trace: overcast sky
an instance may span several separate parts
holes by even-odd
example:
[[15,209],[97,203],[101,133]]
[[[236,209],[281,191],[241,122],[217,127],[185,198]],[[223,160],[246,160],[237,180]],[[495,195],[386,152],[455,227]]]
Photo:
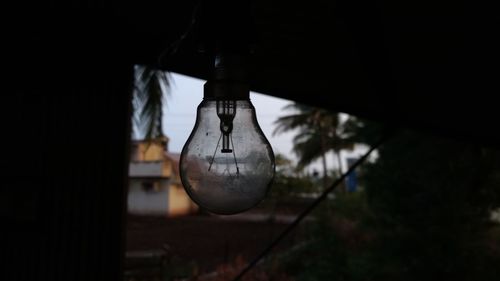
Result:
[[[166,97],[164,108],[163,129],[165,134],[170,138],[169,151],[174,152],[180,152],[190,133],[194,126],[196,114],[196,108],[202,100],[203,92],[203,85],[205,81],[174,73],[171,77],[173,83],[170,91],[170,95]],[[278,117],[292,113],[283,109],[284,107],[293,102],[291,101],[257,93],[251,92],[250,97],[252,103],[256,109],[257,119],[261,128],[271,144],[273,150],[276,154],[280,153],[285,155],[289,158],[296,159],[292,152],[292,140],[295,132],[285,133],[274,137],[272,133],[275,127],[273,123]],[[329,167],[335,166],[336,162],[331,154],[327,158]],[[310,169],[320,169],[319,163],[315,163]],[[360,150],[354,153],[359,154]],[[347,152],[343,154],[347,157]]]

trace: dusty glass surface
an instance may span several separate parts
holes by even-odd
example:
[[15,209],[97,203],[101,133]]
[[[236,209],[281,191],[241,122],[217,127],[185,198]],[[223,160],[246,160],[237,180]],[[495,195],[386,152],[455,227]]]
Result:
[[231,133],[227,137],[222,133],[228,124],[221,124],[222,119],[218,113],[216,101],[204,100],[198,107],[196,124],[182,152],[180,163],[181,177],[183,185],[190,196],[197,204],[212,212],[220,214],[231,214],[244,211],[258,204],[265,196],[273,179],[275,170],[273,153],[269,143],[258,125],[254,108],[250,101],[235,101],[236,109],[233,116]]

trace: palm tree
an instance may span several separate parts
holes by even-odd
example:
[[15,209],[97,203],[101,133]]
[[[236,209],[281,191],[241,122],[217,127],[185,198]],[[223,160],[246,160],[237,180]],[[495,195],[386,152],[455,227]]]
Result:
[[349,135],[343,131],[343,127],[338,113],[334,113],[323,109],[315,108],[295,103],[286,106],[284,110],[295,110],[296,112],[292,114],[278,118],[275,122],[277,126],[272,134],[277,134],[297,129],[299,130],[297,135],[293,139],[294,144],[293,149],[299,159],[298,165],[303,168],[317,159],[321,158],[323,170],[323,182],[324,188],[328,188],[328,172],[326,160],[326,156],[327,152],[332,151],[338,160],[339,170],[339,174],[341,165],[339,155],[341,150],[353,148],[353,143]]
[[170,86],[170,77],[168,72],[161,71],[149,66],[136,66],[134,69],[134,91],[132,103],[133,109],[133,133],[136,138],[142,138],[148,140],[154,139],[163,136],[162,123],[163,112],[162,110],[164,93],[168,95]]

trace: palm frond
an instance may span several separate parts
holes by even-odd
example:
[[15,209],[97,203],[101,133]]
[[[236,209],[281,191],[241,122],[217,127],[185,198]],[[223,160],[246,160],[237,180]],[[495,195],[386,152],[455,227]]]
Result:
[[308,139],[313,138],[319,138],[320,134],[314,130],[310,129],[306,129],[308,130],[302,130],[297,133],[292,140],[294,144],[298,143],[303,142]]
[[134,110],[133,120],[134,128],[134,134],[145,139],[152,139],[163,135],[162,128],[162,121],[163,113],[162,108],[164,101],[164,95],[169,94],[170,84],[170,78],[168,73],[157,70],[149,66],[137,66],[135,69],[135,79],[133,104]]
[[329,151],[352,150],[356,139],[354,134],[356,126],[360,126],[356,119],[348,119],[343,122],[338,113],[319,108],[310,107],[302,104],[293,103],[284,107],[285,110],[293,110],[293,113],[279,118],[273,123],[276,125],[273,134],[274,135],[293,130],[297,130],[297,134],[293,137],[293,151],[299,157],[298,165],[303,168],[319,158]]
[[276,126],[275,130],[273,131],[273,135],[275,135],[297,129],[302,129],[307,127],[314,123],[312,118],[313,114],[312,113],[317,109],[305,105],[296,103],[292,103],[285,106],[282,110],[294,111],[294,113],[278,118],[274,123]]
[[299,128],[305,126],[307,126],[308,122],[308,116],[305,114],[295,114],[293,115],[283,116],[277,119],[274,123],[276,126],[273,132],[273,136],[279,134]]
[[291,103],[282,108],[282,110],[290,111],[294,111],[299,112],[306,113],[311,111],[315,109],[314,108],[303,104],[297,103]]
[[300,167],[304,167],[310,164],[314,161],[322,156],[324,152],[322,146],[320,137],[311,137],[300,142],[294,143],[294,151],[297,155],[299,159],[298,164]]

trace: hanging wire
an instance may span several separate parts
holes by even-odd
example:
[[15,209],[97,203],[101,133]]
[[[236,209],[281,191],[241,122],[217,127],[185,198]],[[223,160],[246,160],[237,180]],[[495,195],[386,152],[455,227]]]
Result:
[[371,146],[369,150],[361,157],[343,174],[333,183],[330,187],[323,191],[324,192],[300,214],[296,217],[294,221],[290,224],[258,255],[232,280],[234,281],[238,281],[255,266],[260,261],[280,242],[310,213],[325,199],[326,199],[328,194],[334,190],[338,185],[344,181],[346,177],[367,159],[371,154],[375,150],[388,140],[396,132],[393,130],[391,130],[381,138],[378,142]]
[[162,69],[163,64],[165,59],[172,55],[176,53],[182,44],[185,40],[190,34],[196,25],[198,20],[198,15],[200,8],[202,0],[199,0],[196,5],[194,9],[192,14],[190,23],[184,33],[175,41],[162,51],[163,52],[159,55],[157,63],[159,68]]

